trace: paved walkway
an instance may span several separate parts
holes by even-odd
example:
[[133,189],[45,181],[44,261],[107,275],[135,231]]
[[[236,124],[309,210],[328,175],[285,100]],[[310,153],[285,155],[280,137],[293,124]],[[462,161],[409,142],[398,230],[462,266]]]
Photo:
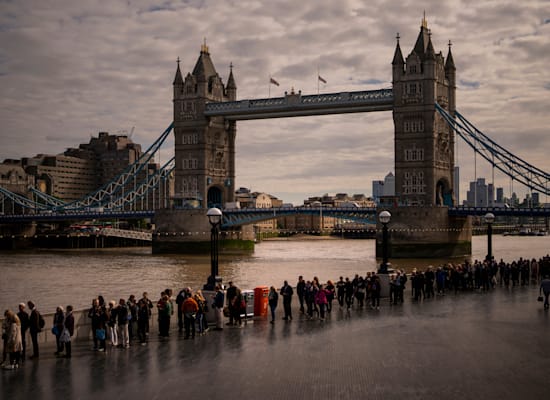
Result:
[[308,321],[294,309],[294,321],[277,320],[273,326],[266,320],[257,320],[241,328],[232,327],[187,341],[176,333],[167,341],[159,341],[154,337],[146,347],[137,345],[126,350],[111,349],[106,353],[92,352],[90,343],[75,343],[72,359],[56,359],[50,350],[43,350],[40,361],[28,361],[18,371],[0,371],[1,399],[7,399],[205,399],[408,399],[540,399],[548,397],[550,381],[550,316],[536,300],[539,290],[532,287],[509,290],[498,288],[489,294],[471,293],[445,296],[415,304],[407,297],[404,305],[390,306],[386,299],[378,312],[370,309],[345,311],[336,308],[326,322]]

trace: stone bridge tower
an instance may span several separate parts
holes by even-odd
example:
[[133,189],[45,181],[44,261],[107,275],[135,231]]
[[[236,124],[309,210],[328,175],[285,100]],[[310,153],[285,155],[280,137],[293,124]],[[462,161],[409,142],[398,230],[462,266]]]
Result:
[[445,60],[441,52],[435,54],[431,39],[431,34],[424,17],[415,47],[404,61],[399,44],[399,35],[392,63],[393,73],[394,108],[393,115],[395,131],[395,191],[401,205],[410,206],[431,206],[446,205],[451,206],[455,204],[454,187],[454,133],[435,109],[436,102],[453,115],[455,111],[456,72],[450,46]]
[[224,85],[211,60],[208,48],[205,43],[201,48],[200,54],[192,73],[188,73],[184,81],[179,66],[179,59],[173,87],[175,150],[175,192],[174,201],[176,206],[207,208],[216,206],[222,208],[225,203],[234,201],[235,183],[235,149],[236,121],[227,121],[222,117],[204,117],[205,105],[210,102],[236,101],[236,87],[231,66],[227,86]]

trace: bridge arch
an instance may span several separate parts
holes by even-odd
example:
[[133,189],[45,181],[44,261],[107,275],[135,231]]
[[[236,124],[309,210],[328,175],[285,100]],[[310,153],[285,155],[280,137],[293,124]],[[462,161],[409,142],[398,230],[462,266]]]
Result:
[[436,196],[434,204],[440,206],[444,205],[452,207],[454,205],[453,200],[453,192],[451,184],[447,178],[443,177],[437,181],[436,186]]
[[212,186],[208,189],[207,198],[207,208],[215,207],[222,208],[223,208],[224,200],[223,195],[223,191],[220,187],[216,186]]

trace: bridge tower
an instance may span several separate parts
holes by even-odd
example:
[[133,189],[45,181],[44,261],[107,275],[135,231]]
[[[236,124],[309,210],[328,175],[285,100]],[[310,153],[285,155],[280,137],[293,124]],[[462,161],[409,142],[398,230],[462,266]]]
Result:
[[455,109],[456,71],[451,51],[450,42],[446,61],[441,52],[435,53],[431,39],[431,34],[424,16],[414,48],[404,61],[398,37],[392,65],[393,69],[393,83],[394,105],[393,115],[395,131],[395,191],[401,205],[412,206],[435,206],[446,205],[451,206],[455,204],[454,189],[454,147],[455,139],[453,131],[435,109],[436,102],[454,115]]
[[[455,137],[453,131],[435,109],[436,102],[454,116],[456,108],[456,71],[450,47],[446,58],[440,53],[435,53],[427,23],[424,16],[414,48],[405,60],[402,54],[398,36],[392,64],[393,86],[393,105],[395,164],[395,193],[399,204],[390,209],[392,216],[389,226],[391,233],[389,253],[391,258],[420,258],[462,256],[471,254],[471,218],[449,216],[447,206],[455,206],[454,157]],[[381,255],[382,236],[377,236],[377,255]]]
[[[155,210],[156,231],[153,237],[153,253],[208,253],[210,246],[210,225],[206,216],[206,209],[212,207],[224,208],[225,203],[234,201],[235,191],[235,152],[236,122],[226,119],[222,116],[205,116],[206,103],[235,101],[237,89],[231,65],[227,85],[223,83],[212,62],[208,48],[204,42],[193,71],[187,74],[184,79],[180,70],[179,59],[173,84],[173,114],[175,141],[175,185],[173,207]],[[225,252],[231,251],[249,250],[253,248],[254,231],[252,227],[243,227],[234,232],[223,232],[219,248]]]
[[206,43],[201,46],[200,54],[192,72],[183,79],[178,62],[173,88],[175,151],[175,206],[191,204],[206,208],[216,206],[221,208],[227,202],[233,201],[235,189],[235,149],[236,121],[228,121],[221,117],[206,117],[204,113],[206,102],[236,101],[236,86],[231,65],[227,86],[224,85],[212,62]]

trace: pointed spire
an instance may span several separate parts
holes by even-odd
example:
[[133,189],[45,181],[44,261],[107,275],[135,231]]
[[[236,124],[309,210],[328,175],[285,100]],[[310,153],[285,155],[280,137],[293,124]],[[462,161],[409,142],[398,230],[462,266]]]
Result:
[[178,56],[177,61],[177,69],[173,84],[174,85],[183,85],[183,80],[182,75],[180,69],[180,59]]
[[445,69],[448,70],[456,70],[454,62],[452,55],[451,48],[452,44],[450,40],[449,39],[448,48],[448,53],[445,65]]
[[404,64],[404,60],[400,47],[399,41],[400,37],[399,33],[397,33],[396,40],[397,38],[397,42],[393,60],[392,63],[392,65],[402,65]]
[[236,86],[233,74],[233,65],[234,64],[230,63],[230,72],[227,84],[227,89],[236,89]]
[[427,27],[427,22],[424,13],[424,17],[422,21],[421,29],[413,50],[422,60],[424,57],[429,39],[429,31]]
[[208,47],[206,44],[206,38],[205,41],[201,46],[201,51],[198,59],[193,70],[192,75],[196,77],[201,77],[207,80],[212,76],[214,76],[217,74],[209,53],[208,51]]
[[435,60],[435,53],[431,39],[431,32],[432,31],[428,30],[428,42],[426,50],[426,59],[433,60]]

